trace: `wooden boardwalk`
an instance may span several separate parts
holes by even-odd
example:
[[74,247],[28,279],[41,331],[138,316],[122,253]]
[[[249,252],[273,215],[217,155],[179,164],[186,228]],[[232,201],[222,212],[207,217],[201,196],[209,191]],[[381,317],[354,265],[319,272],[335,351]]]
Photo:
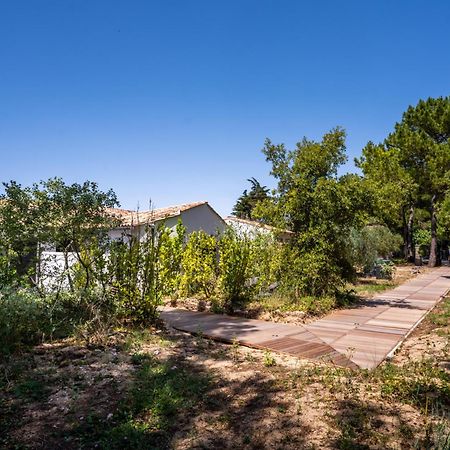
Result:
[[343,367],[372,369],[376,367],[397,348],[404,339],[436,304],[450,289],[450,267],[441,267],[419,276],[394,289],[383,293],[352,308],[335,311],[321,319],[307,325],[292,325],[200,312],[195,312],[165,307],[161,314],[162,318],[171,326],[177,329],[193,333],[201,333],[206,337],[226,342],[236,341],[243,345],[275,351],[299,357],[327,361]]

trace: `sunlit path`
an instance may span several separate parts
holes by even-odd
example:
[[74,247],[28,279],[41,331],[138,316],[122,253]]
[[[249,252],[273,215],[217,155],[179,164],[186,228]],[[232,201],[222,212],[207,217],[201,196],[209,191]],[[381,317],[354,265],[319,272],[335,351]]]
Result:
[[236,341],[243,345],[259,348],[263,348],[292,355],[297,357],[328,361],[341,366],[373,369],[388,357],[436,304],[450,289],[450,267],[441,267],[419,276],[394,289],[385,292],[352,308],[338,310],[308,325],[290,325],[202,312],[195,312],[165,307],[161,317],[171,326],[177,329],[193,333],[201,333],[206,337],[227,342]]

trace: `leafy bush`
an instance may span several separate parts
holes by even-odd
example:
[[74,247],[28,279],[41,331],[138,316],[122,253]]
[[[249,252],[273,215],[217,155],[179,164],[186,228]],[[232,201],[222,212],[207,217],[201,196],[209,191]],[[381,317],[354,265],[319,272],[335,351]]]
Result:
[[360,267],[366,273],[371,271],[380,257],[386,258],[399,249],[402,243],[402,237],[391,232],[386,226],[380,225],[372,225],[357,229],[352,229],[350,233],[350,238],[348,247],[349,257],[353,265]]
[[40,295],[36,289],[24,288],[4,288],[0,293],[0,354],[8,354],[21,347],[37,344],[46,340],[65,337],[74,332],[78,332],[82,337],[91,340],[101,331],[105,333],[116,320],[116,309],[110,297],[102,297],[98,291],[65,292]]
[[39,296],[36,292],[29,290],[22,290],[4,289],[0,294],[0,349],[1,353],[9,353],[19,346],[33,344],[41,341],[45,336],[49,336],[53,333],[51,315],[52,317],[52,305],[47,301]]
[[393,262],[389,260],[378,259],[375,263],[372,273],[378,278],[391,280],[393,278],[395,267]]
[[242,302],[248,299],[252,288],[249,281],[252,275],[251,268],[251,240],[246,236],[239,237],[232,230],[228,230],[220,239],[219,244],[219,274],[218,285],[220,294],[226,310],[231,312]]
[[118,306],[121,316],[137,321],[155,320],[157,313],[157,307],[161,304],[163,292],[159,261],[162,242],[160,238],[162,231],[150,225],[146,227],[144,237],[134,235],[125,240],[112,243],[107,265],[107,269],[110,274],[110,286],[106,286],[106,295],[111,295]]
[[187,296],[201,293],[210,298],[214,292],[217,281],[218,264],[217,241],[215,237],[207,234],[203,231],[197,231],[190,234],[185,249],[183,253],[181,265],[182,269],[181,284],[180,289],[182,294]]
[[426,256],[428,253],[431,242],[431,231],[428,229],[416,229],[414,232],[414,238],[413,238],[415,245],[419,246],[419,251],[421,255],[422,256]]
[[335,296],[344,285],[343,273],[346,265],[344,259],[341,266],[336,265],[336,261],[337,257],[330,258],[328,255],[337,251],[334,244],[325,240],[317,233],[305,234],[299,238],[298,242],[285,249],[284,258],[283,257],[284,270],[281,277],[281,283],[280,290],[284,294],[291,300],[297,300],[305,296],[316,297],[320,297]]
[[186,230],[181,221],[179,221],[177,225],[175,234],[170,232],[172,231],[166,228],[162,229],[159,238],[161,240],[159,258],[161,283],[162,285],[163,294],[171,297],[175,297],[180,287],[181,279],[181,274],[182,260],[184,248],[184,244],[186,237]]
[[285,245],[275,239],[273,235],[260,233],[254,237],[250,244],[251,269],[256,291],[262,293],[267,292],[268,289],[279,281],[285,266],[284,261]]
[[4,248],[0,243],[0,286],[8,286],[14,284],[18,277],[15,261],[17,254],[12,250],[7,248],[6,245]]

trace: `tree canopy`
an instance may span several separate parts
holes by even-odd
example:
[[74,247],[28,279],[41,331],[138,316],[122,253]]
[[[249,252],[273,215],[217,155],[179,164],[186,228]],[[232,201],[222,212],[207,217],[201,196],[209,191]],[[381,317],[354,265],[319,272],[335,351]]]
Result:
[[250,191],[245,190],[239,198],[233,208],[232,214],[238,218],[251,220],[255,218],[253,216],[253,211],[257,204],[262,201],[266,200],[268,197],[269,189],[265,186],[261,185],[259,181],[253,177],[247,180],[251,185]]
[[271,223],[283,228],[287,228],[295,233],[289,263],[285,266],[291,280],[296,283],[295,289],[299,294],[314,295],[323,295],[336,292],[353,274],[353,269],[349,261],[347,246],[350,229],[363,219],[365,205],[360,176],[354,175],[338,176],[338,167],[346,162],[345,131],[338,127],[325,134],[321,141],[314,141],[303,138],[293,150],[288,150],[284,144],[273,144],[268,138],[263,149],[266,159],[271,165],[271,173],[276,179],[278,183],[272,198],[259,205],[257,213]]
[[118,202],[116,195],[112,190],[104,192],[99,189],[97,183],[88,181],[81,184],[75,183],[68,186],[61,178],[54,178],[34,184],[30,187],[24,187],[13,181],[3,184],[6,192],[0,196],[0,247],[5,252],[13,253],[16,257],[15,269],[22,273],[30,271],[34,273],[35,263],[39,251],[38,244],[52,244],[58,247],[64,246],[73,250],[77,250],[91,238],[97,238],[115,224],[115,219],[106,213],[107,208],[117,206]]

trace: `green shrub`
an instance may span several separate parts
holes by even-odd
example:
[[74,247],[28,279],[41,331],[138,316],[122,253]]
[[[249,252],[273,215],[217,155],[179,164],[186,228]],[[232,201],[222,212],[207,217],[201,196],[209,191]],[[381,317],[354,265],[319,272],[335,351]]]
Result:
[[0,354],[8,354],[22,347],[37,344],[55,338],[63,338],[77,330],[85,338],[110,328],[116,318],[116,309],[110,297],[102,297],[99,292],[82,290],[74,293],[70,292],[52,293],[42,296],[34,289],[18,288],[5,288],[0,293]]
[[231,312],[242,302],[249,299],[252,290],[251,281],[252,276],[251,257],[251,242],[249,238],[245,236],[239,236],[231,230],[227,230],[224,235],[220,238],[219,245],[219,277],[218,284],[220,295],[226,310]]
[[277,241],[273,235],[269,234],[257,234],[250,243],[251,271],[254,278],[256,291],[262,293],[267,292],[270,286],[279,281],[283,272],[284,266],[284,261],[285,245]]
[[217,245],[217,239],[213,236],[211,236],[202,231],[197,231],[190,234],[183,253],[181,265],[182,267],[182,273],[180,287],[181,293],[186,296],[198,294],[200,293],[209,298],[214,293],[217,281],[218,264]]
[[14,284],[19,278],[17,272],[15,260],[17,259],[17,254],[13,251],[5,246],[4,248],[0,243],[0,286],[6,286]]
[[184,247],[184,243],[186,236],[186,230],[181,221],[177,225],[175,233],[171,233],[171,229],[163,228],[160,234],[160,251],[159,255],[160,273],[163,295],[172,297],[172,298],[176,296],[180,287],[181,279],[181,270]]
[[[335,260],[327,256],[332,250],[333,244],[327,242],[318,236],[316,240],[314,236],[305,237],[298,244],[290,247],[286,247],[283,261],[285,269],[281,277],[281,283],[280,290],[290,301],[294,300],[298,300],[305,296],[312,297],[320,297],[335,296],[344,285],[344,279],[342,275],[344,268],[336,265]],[[311,246],[311,240],[316,241]]]
[[165,232],[149,225],[145,231],[145,239],[138,235],[133,235],[127,240],[111,243],[107,269],[109,276],[110,284],[106,286],[105,296],[110,295],[120,312],[121,317],[139,321],[155,320],[157,316],[157,308],[162,303],[163,288],[161,278],[161,269],[159,260],[162,241],[159,236]]
[[361,267],[363,271],[367,273],[371,271],[376,263],[377,259],[381,257],[388,258],[391,254],[399,249],[402,243],[402,237],[391,232],[386,226],[380,225],[366,226],[359,230],[353,228],[350,232],[348,246],[349,258],[354,266]]
[[22,345],[27,345],[34,344],[43,340],[45,336],[49,336],[53,333],[51,315],[52,317],[52,306],[49,302],[38,295],[35,291],[29,290],[21,290],[5,289],[0,292],[0,350],[3,354],[11,352]]

